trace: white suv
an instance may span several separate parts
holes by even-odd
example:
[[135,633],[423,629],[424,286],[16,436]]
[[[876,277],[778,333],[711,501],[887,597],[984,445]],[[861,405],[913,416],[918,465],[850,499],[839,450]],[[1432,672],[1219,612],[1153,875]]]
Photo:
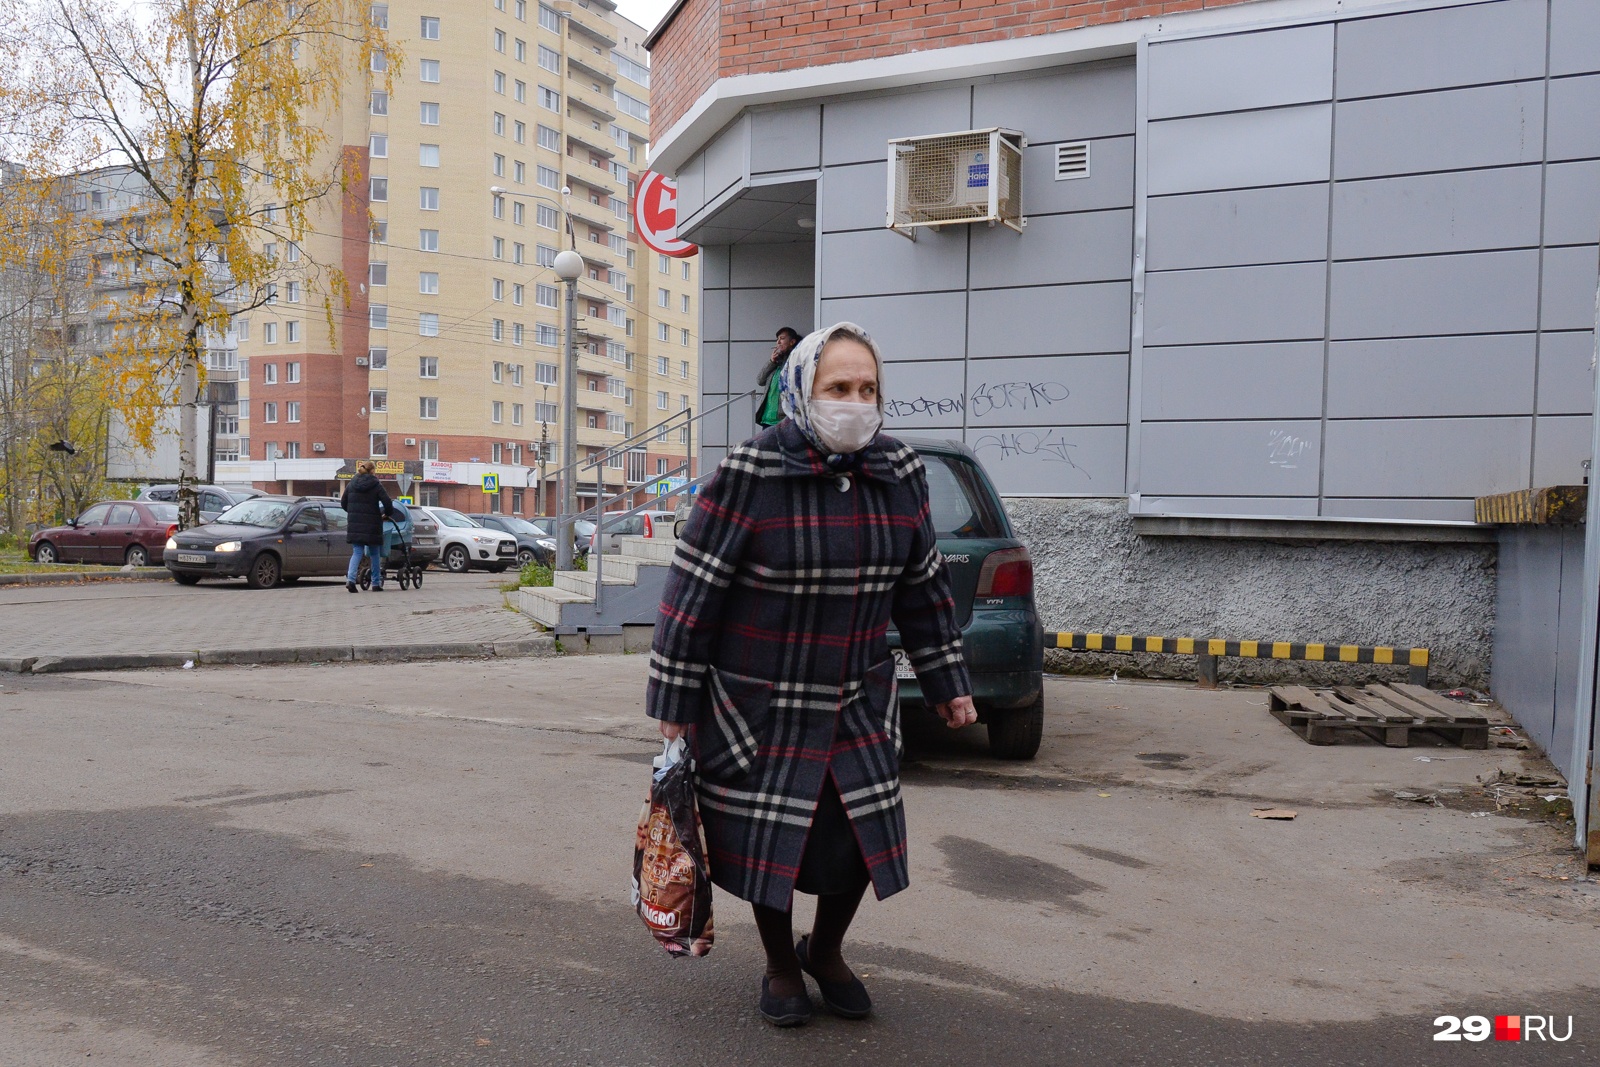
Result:
[[465,515],[453,510],[439,507],[421,507],[439,526],[439,560],[445,569],[453,573],[464,573],[474,567],[501,573],[515,563],[518,549],[516,538],[508,533],[483,527]]

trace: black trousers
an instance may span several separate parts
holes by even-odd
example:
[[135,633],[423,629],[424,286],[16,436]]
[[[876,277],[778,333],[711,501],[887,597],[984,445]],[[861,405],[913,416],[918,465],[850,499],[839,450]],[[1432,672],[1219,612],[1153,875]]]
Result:
[[853,828],[845,811],[831,773],[825,780],[812,826],[808,835],[795,887],[798,892],[816,895],[828,895],[860,892],[871,880]]

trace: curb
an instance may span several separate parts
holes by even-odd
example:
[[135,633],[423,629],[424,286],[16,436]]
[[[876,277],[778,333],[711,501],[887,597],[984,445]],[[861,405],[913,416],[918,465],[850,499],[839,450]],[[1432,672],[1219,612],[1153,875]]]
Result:
[[522,640],[494,642],[458,642],[371,646],[309,646],[203,650],[187,653],[144,653],[24,657],[0,657],[0,672],[39,674],[181,667],[188,663],[198,666],[347,662],[392,663],[414,661],[477,658],[545,658],[559,655],[554,636],[544,635]]
[[115,570],[106,572],[74,572],[7,575],[0,575],[0,587],[11,586],[37,586],[83,584],[112,581],[134,581],[171,580],[171,574],[165,567],[157,568],[143,568],[132,571]]

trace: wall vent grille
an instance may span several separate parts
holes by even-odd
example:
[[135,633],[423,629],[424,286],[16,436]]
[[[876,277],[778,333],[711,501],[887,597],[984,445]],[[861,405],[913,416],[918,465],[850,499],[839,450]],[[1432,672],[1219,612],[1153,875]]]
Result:
[[1090,145],[1087,141],[1060,144],[1056,145],[1055,162],[1055,180],[1063,180],[1090,177]]

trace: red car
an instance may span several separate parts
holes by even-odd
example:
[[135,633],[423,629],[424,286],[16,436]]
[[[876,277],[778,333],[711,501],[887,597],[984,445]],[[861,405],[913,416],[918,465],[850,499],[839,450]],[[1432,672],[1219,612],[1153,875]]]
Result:
[[178,505],[149,501],[110,501],[95,504],[65,525],[37,531],[30,540],[30,555],[38,563],[101,563],[138,566],[159,565],[163,562],[165,543],[177,531]]

